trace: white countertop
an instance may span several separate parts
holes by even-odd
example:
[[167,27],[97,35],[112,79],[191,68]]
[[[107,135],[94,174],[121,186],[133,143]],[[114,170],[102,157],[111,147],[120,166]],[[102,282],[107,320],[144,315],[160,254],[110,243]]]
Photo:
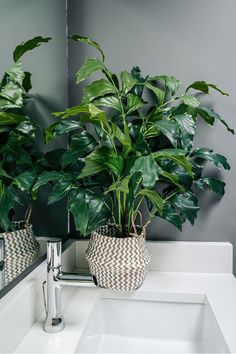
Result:
[[217,320],[224,337],[231,352],[236,352],[236,284],[235,277],[231,274],[224,274],[169,272],[150,271],[145,282],[139,289],[134,292],[120,292],[112,291],[96,288],[79,288],[69,287],[63,289],[63,303],[66,326],[64,330],[57,334],[48,334],[43,331],[42,327],[44,316],[41,316],[40,320],[35,323],[15,350],[15,353],[74,353],[86,321],[95,301],[99,297],[117,297],[149,299],[162,299],[178,299],[178,296],[186,296],[186,301],[190,301],[195,296],[206,296]]

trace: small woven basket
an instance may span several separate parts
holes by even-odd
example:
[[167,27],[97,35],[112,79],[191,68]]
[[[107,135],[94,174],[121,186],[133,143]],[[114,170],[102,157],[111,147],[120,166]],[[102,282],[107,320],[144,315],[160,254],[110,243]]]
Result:
[[5,280],[5,284],[9,283],[27,268],[31,265],[33,261],[37,258],[39,251],[39,244],[35,238],[33,233],[32,226],[29,222],[29,220],[31,213],[31,208],[29,208],[26,213],[25,220],[21,221],[13,221],[12,224],[15,230],[10,232],[0,233],[0,237],[4,238],[4,260]]
[[91,272],[96,278],[98,285],[105,288],[129,291],[134,290],[141,286],[146,276],[151,258],[151,252],[145,245],[144,231],[139,235],[123,238],[118,238],[114,236],[117,229],[115,226],[107,225],[98,228],[95,232],[92,232],[88,247],[86,251],[85,256],[89,264],[90,270]]

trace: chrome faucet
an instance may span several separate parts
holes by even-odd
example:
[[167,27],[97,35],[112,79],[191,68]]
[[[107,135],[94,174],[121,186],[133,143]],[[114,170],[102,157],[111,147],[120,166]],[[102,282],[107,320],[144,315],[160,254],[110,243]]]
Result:
[[[44,330],[49,333],[56,333],[60,331],[65,327],[65,323],[62,311],[61,304],[61,292],[62,286],[77,286],[96,287],[96,280],[91,274],[77,273],[76,274],[70,273],[66,273],[62,271],[61,256],[61,247],[62,249],[61,241],[51,240],[47,242],[47,280],[43,284],[44,303],[46,312],[46,318],[44,324]],[[45,283],[47,286],[47,300],[46,302],[45,289]]]

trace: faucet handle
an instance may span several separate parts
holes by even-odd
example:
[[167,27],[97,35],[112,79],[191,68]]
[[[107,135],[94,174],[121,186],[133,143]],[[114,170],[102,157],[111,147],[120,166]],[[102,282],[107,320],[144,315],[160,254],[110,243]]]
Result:
[[47,243],[47,261],[48,267],[53,268],[60,268],[61,266],[61,256],[62,244],[61,240],[56,239],[54,240],[48,240]]

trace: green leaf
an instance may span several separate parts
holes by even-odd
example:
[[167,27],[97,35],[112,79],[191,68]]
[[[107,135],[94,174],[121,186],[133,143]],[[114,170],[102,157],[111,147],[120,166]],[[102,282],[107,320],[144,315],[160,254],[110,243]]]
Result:
[[143,185],[146,188],[150,188],[154,187],[155,184],[158,179],[158,167],[151,154],[146,156],[143,156],[139,157],[135,160],[134,164],[130,171],[130,174],[137,173],[135,172],[140,172],[142,177]]
[[163,104],[164,102],[165,96],[165,92],[162,90],[156,87],[149,82],[147,80],[145,83],[145,87],[153,92],[157,98],[158,102],[158,104],[159,106]]
[[16,63],[22,56],[24,54],[28,51],[40,46],[43,43],[47,43],[47,42],[52,39],[50,37],[44,38],[40,36],[36,36],[38,37],[34,37],[34,38],[22,43],[16,47],[13,53],[13,58]]
[[80,114],[81,113],[89,113],[89,105],[85,104],[85,105],[74,106],[69,108],[62,112],[54,112],[53,115],[62,119],[66,119],[72,117],[70,116],[75,116]]
[[10,219],[9,220],[9,215],[10,211],[14,209],[15,201],[14,194],[15,192],[11,186],[7,188],[6,187],[3,194],[1,195],[0,200],[0,225],[3,229],[4,231],[8,231],[12,229],[12,225]]
[[33,121],[27,120],[26,120],[22,122],[16,127],[16,130],[28,136],[29,137],[34,138],[35,136],[36,129],[36,125]]
[[25,121],[25,116],[17,114],[5,112],[0,112],[0,125],[17,124],[18,124]]
[[137,110],[143,107],[146,103],[139,97],[133,94],[128,94],[127,97],[127,110],[126,115],[128,115]]
[[131,149],[132,148],[131,143],[131,139],[128,130],[124,132],[115,124],[112,123],[112,126],[113,136],[118,139],[118,140],[124,147],[124,153],[127,154]]
[[32,188],[37,177],[37,173],[36,170],[28,170],[30,171],[25,171],[23,172],[15,178],[14,183],[17,187],[23,191],[25,191],[29,192]]
[[215,119],[220,120],[222,124],[226,126],[227,130],[234,134],[234,130],[228,126],[228,125],[225,120],[222,119],[217,113],[212,110],[205,107],[199,107],[197,110],[198,113],[208,124],[213,125],[215,121]]
[[154,76],[156,77],[151,77],[150,76],[149,81],[160,81],[171,91],[172,97],[176,93],[180,85],[180,81],[174,77],[172,76]]
[[172,204],[177,210],[179,214],[181,219],[183,222],[187,219],[189,220],[192,225],[193,225],[195,220],[197,216],[197,213],[199,209],[198,204],[198,199],[192,192],[188,191],[182,194],[176,194],[167,201]]
[[84,236],[95,230],[99,226],[106,224],[110,216],[110,212],[105,202],[103,197],[96,194],[90,191],[83,189],[77,189],[70,193],[68,204],[68,208],[72,214],[75,222],[76,229],[81,232]]
[[104,194],[106,194],[110,192],[115,190],[117,192],[129,193],[129,186],[130,176],[127,176],[122,179],[115,182],[106,190]]
[[214,192],[221,198],[222,198],[225,192],[225,186],[226,184],[224,182],[212,177],[203,177],[196,181],[196,183],[199,188],[203,190],[207,187]]
[[22,68],[22,63],[20,62],[16,62],[6,73],[6,75],[13,81],[19,85],[22,86],[25,75]]
[[198,101],[196,97],[188,95],[184,95],[180,96],[180,98],[184,103],[185,104],[188,106],[195,108],[199,106],[200,102]]
[[179,138],[180,138],[182,148],[187,151],[191,150],[193,146],[193,141],[195,133],[196,127],[196,123],[194,119],[191,115],[185,114],[181,114],[183,115],[176,115],[174,118],[179,128],[180,134]]
[[191,157],[194,158],[198,158],[212,162],[215,166],[220,167],[221,165],[224,169],[229,170],[230,168],[230,166],[227,160],[223,155],[214,153],[212,149],[204,148],[197,148],[191,153]]
[[121,73],[122,91],[125,96],[134,86],[135,86],[138,81],[129,73],[126,71],[122,71]]
[[13,108],[21,108],[23,105],[23,97],[22,99],[23,90],[18,84],[12,81],[10,81],[6,83],[6,85],[1,89],[0,94],[0,109]]
[[160,168],[159,173],[160,176],[164,178],[164,180],[166,179],[174,185],[178,187],[179,190],[183,192],[184,190],[185,192],[185,188],[179,183],[179,177],[176,175],[172,173],[165,171],[164,170]]
[[84,88],[84,95],[82,101],[83,104],[87,104],[93,101],[93,100],[106,95],[108,94],[112,94],[116,93],[116,89],[114,87],[110,82],[104,79],[100,79],[100,80],[95,81],[91,84]]
[[47,127],[45,131],[45,140],[47,144],[55,137],[61,135],[68,133],[68,132],[76,130],[80,128],[81,126],[80,122],[79,122],[72,120],[66,120],[64,121],[60,121],[52,124]]
[[24,78],[22,83],[22,87],[23,87],[26,93],[28,93],[31,89],[32,88],[31,79],[32,74],[28,72],[24,72]]
[[92,135],[85,131],[81,132],[83,133],[77,134],[72,136],[70,146],[62,156],[62,164],[63,168],[67,167],[68,165],[72,164],[79,158],[84,157],[93,151],[97,144],[96,140],[94,139]]
[[197,81],[195,82],[189,86],[187,88],[185,92],[186,92],[191,88],[202,92],[208,94],[209,92],[209,87],[214,89],[221,93],[223,95],[229,96],[229,94],[225,92],[220,89],[214,84],[207,83],[204,81]]
[[61,181],[57,182],[53,188],[52,192],[49,195],[48,201],[48,205],[52,204],[62,199],[68,195],[72,188],[72,183],[69,181],[64,180],[66,181]]
[[105,66],[99,59],[95,58],[88,58],[78,71],[76,74],[76,84],[78,84],[86,79],[94,73],[101,70],[104,70]]
[[177,123],[173,120],[172,121],[163,119],[153,123],[152,126],[153,126],[159,129],[162,134],[166,136],[173,146],[177,148],[178,144],[179,131]]
[[68,177],[66,173],[59,172],[55,171],[44,171],[38,178],[34,186],[33,187],[32,192],[35,194],[40,187],[47,184],[51,182],[59,181],[63,181],[68,180]]
[[162,215],[158,215],[162,218],[166,220],[172,224],[176,227],[181,231],[182,231],[182,221],[178,213],[174,207],[167,202],[168,203],[164,203],[163,209],[162,211]]
[[99,51],[102,57],[102,61],[104,62],[105,61],[105,57],[103,52],[101,48],[98,43],[87,37],[85,37],[78,35],[72,35],[72,36],[68,38],[72,39],[76,41],[79,41],[83,43],[85,43],[94,47]]
[[97,106],[102,106],[112,108],[118,111],[121,111],[121,108],[120,103],[117,97],[113,95],[109,96],[107,96],[101,97],[93,101],[93,104]]
[[190,161],[189,161],[187,157],[183,156],[182,150],[180,149],[163,149],[152,154],[154,159],[156,160],[167,159],[171,160],[177,164],[183,167],[189,175],[193,175],[192,170],[192,165]]
[[102,171],[106,169],[110,170],[114,172],[119,176],[120,176],[123,170],[123,160],[122,156],[118,155],[115,151],[104,146],[93,152],[85,158],[85,167],[83,168],[79,177],[80,178],[86,177],[95,174]]
[[161,197],[156,191],[148,189],[144,188],[146,189],[142,189],[135,195],[137,196],[142,195],[140,196],[145,196],[153,205],[157,210],[160,215],[162,214],[163,203],[163,199]]

